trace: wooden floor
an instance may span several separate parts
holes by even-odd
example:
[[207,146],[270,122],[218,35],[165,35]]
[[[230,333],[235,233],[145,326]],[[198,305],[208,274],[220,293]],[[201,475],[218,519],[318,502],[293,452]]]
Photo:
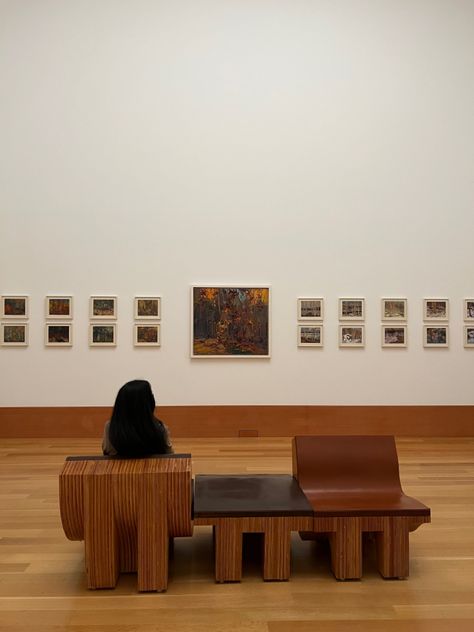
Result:
[[[189,631],[222,632],[242,630],[249,632],[363,632],[419,632],[472,632],[474,628],[474,439],[399,439],[398,443],[402,482],[406,491],[432,508],[432,524],[423,526],[410,536],[411,557],[410,578],[404,581],[384,581],[376,571],[374,553],[369,547],[364,554],[364,577],[358,582],[338,582],[330,575],[328,550],[321,544],[300,541],[296,533],[292,545],[292,574],[290,582],[266,583],[261,580],[257,542],[247,542],[242,584],[214,584],[211,533],[208,527],[196,528],[194,537],[176,540],[168,591],[163,594],[136,594],[136,576],[122,575],[116,589],[93,592],[85,588],[83,543],[65,540],[59,518],[57,491],[59,470],[66,455],[98,453],[99,443],[86,439],[0,440],[0,632],[133,632]],[[176,451],[193,453],[193,473],[291,473],[290,439],[254,438],[175,440]]]

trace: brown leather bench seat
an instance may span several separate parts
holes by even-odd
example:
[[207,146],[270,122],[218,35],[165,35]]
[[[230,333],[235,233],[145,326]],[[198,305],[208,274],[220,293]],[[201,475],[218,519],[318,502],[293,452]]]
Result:
[[362,532],[375,533],[379,571],[385,577],[407,577],[409,573],[409,551],[408,534],[422,524],[430,521],[430,509],[417,500],[404,494],[400,483],[398,459],[394,437],[390,436],[314,436],[310,437],[296,437],[293,442],[293,472],[314,510],[313,533],[328,533],[331,549],[333,572],[338,579],[356,579],[362,576]]
[[242,533],[264,533],[263,579],[268,580],[288,580],[290,573],[290,547],[291,531],[307,530],[312,528],[313,520],[313,509],[295,479],[289,475],[227,475],[223,476],[199,475],[195,477],[194,500],[194,525],[212,525],[214,529],[215,543],[215,576],[217,582],[240,581],[242,576]]

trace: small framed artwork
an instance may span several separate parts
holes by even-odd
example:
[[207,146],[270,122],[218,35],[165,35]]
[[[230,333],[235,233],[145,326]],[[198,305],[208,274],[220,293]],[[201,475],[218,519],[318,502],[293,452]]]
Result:
[[134,319],[150,319],[161,320],[161,297],[135,297],[134,302]]
[[1,323],[1,344],[5,346],[28,346],[28,323]]
[[423,300],[423,320],[449,320],[449,299],[435,299],[429,298]]
[[465,299],[464,302],[464,320],[467,321],[474,320],[474,298],[470,299]]
[[91,323],[89,333],[89,346],[116,346],[116,326],[114,323],[100,324]]
[[399,321],[403,321],[407,320],[407,298],[381,298],[382,310],[382,320]]
[[349,325],[340,325],[339,330],[339,347],[365,347],[365,338],[364,325],[355,326]]
[[90,296],[90,318],[95,320],[98,319],[106,319],[108,320],[117,318],[117,296]]
[[474,326],[465,326],[464,329],[464,347],[469,348],[474,348]]
[[46,323],[45,328],[45,346],[64,347],[72,346],[72,323]]
[[6,319],[7,318],[17,319],[28,318],[28,296],[11,295],[9,296],[2,296],[2,310],[1,317]]
[[72,296],[46,296],[46,318],[51,319],[72,319]]
[[423,347],[448,347],[449,343],[448,326],[438,326],[424,325],[424,338]]
[[339,298],[339,320],[364,320],[365,316],[365,298]]
[[150,324],[152,323],[141,324],[137,323],[134,327],[134,346],[161,346],[160,324]]
[[324,300],[321,298],[298,298],[297,303],[298,316],[298,320],[323,320],[324,316],[323,311],[323,306]]
[[397,347],[407,347],[407,325],[400,325],[396,326],[390,325],[382,325],[382,347],[388,347],[392,348]]
[[312,325],[306,324],[304,325],[298,325],[298,346],[303,347],[323,347],[323,325]]

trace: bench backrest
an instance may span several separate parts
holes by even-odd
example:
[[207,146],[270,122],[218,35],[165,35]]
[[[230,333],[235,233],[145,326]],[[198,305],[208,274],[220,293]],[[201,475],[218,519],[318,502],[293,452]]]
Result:
[[398,459],[394,437],[390,436],[302,436],[293,438],[293,473],[305,493],[364,492],[397,494],[402,493],[400,481]]
[[113,511],[118,531],[128,538],[136,530],[138,513],[147,501],[146,496],[150,488],[158,489],[161,509],[166,515],[169,536],[192,535],[192,489],[191,454],[170,454],[137,459],[114,457],[88,456],[68,457],[61,472],[59,480],[59,494],[61,518],[65,534],[70,540],[84,540],[85,511],[91,502],[87,503],[102,485],[110,491],[111,504],[98,510]]

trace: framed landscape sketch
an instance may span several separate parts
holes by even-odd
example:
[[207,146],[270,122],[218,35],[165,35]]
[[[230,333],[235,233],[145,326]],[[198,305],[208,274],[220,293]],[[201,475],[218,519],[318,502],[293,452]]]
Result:
[[117,312],[116,308],[117,304],[117,296],[90,296],[90,318],[95,320],[102,319],[108,320],[117,318]]
[[1,345],[6,346],[28,346],[28,323],[1,323]]
[[424,336],[423,347],[448,347],[449,343],[448,326],[437,326],[426,325],[424,328]]
[[134,319],[150,319],[161,320],[161,297],[145,297],[137,296],[134,300]]
[[339,320],[364,320],[365,316],[365,298],[339,298]]
[[474,326],[465,326],[464,329],[464,347],[469,348],[474,348]]
[[364,325],[352,326],[354,325],[339,325],[339,347],[365,347],[365,329]]
[[45,328],[45,345],[48,346],[63,347],[72,346],[72,323],[46,323]]
[[161,342],[160,329],[161,329],[160,324],[150,324],[152,323],[141,324],[137,323],[134,327],[134,346],[160,346]]
[[382,320],[401,321],[405,321],[407,318],[407,298],[381,298],[382,308]]
[[397,347],[407,347],[407,325],[399,325],[395,326],[391,325],[382,325],[382,347],[388,347],[392,348]]
[[303,347],[323,347],[323,325],[312,325],[306,324],[304,325],[298,325],[298,346]]
[[428,298],[423,300],[423,320],[449,320],[449,299],[440,299]]
[[116,326],[114,323],[100,324],[91,323],[89,331],[89,346],[116,346]]
[[297,298],[297,312],[298,320],[323,320],[324,315],[323,312],[323,306],[324,300],[321,298]]
[[7,296],[2,296],[2,307],[1,318],[8,319],[6,318],[17,319],[28,318],[28,296],[12,295]]
[[199,286],[191,287],[191,358],[270,358],[270,287],[239,285],[233,286]]
[[474,320],[474,298],[470,298],[472,299],[465,299],[464,302],[464,320],[467,321]]
[[72,319],[72,296],[46,296],[46,318],[51,319]]

